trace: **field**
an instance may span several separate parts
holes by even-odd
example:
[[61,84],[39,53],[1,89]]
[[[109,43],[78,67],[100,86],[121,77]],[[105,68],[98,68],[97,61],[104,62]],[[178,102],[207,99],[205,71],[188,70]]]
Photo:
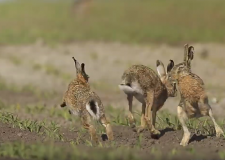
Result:
[[[161,60],[166,66],[171,58],[177,63],[181,62],[183,58],[183,45],[188,42],[195,47],[195,54],[192,71],[197,74],[204,80],[210,103],[217,121],[221,127],[225,130],[225,84],[223,80],[225,76],[225,48],[223,44],[225,40],[224,25],[225,12],[223,12],[225,4],[222,0],[209,0],[203,1],[185,0],[180,3],[176,0],[168,1],[150,1],[146,0],[141,2],[133,0],[127,6],[127,1],[123,0],[104,1],[96,0],[85,14],[75,14],[72,8],[72,1],[60,1],[52,2],[19,0],[14,2],[6,3],[0,3],[0,120],[0,159],[32,159],[41,160],[66,159],[120,160],[153,159],[225,159],[225,137],[217,138],[211,121],[208,117],[188,120],[188,126],[192,133],[192,137],[189,145],[185,147],[179,146],[183,133],[181,126],[176,116],[176,108],[179,102],[179,96],[175,98],[169,98],[157,115],[157,128],[162,132],[159,138],[151,137],[148,129],[139,135],[129,127],[125,117],[128,110],[128,106],[125,94],[118,89],[123,71],[133,64],[143,64],[156,70],[156,59]],[[101,142],[98,146],[91,142],[88,132],[81,127],[79,118],[70,115],[67,108],[61,108],[59,105],[69,82],[77,75],[74,66],[73,57],[86,64],[86,71],[90,78],[91,88],[99,94],[105,107],[107,116],[113,127],[115,141],[111,142],[106,140],[104,128],[97,123],[95,125]],[[134,104],[135,116],[138,126],[140,123],[140,114],[141,104],[135,100]]]
[[125,0],[115,0],[111,1],[101,0],[96,0],[91,3],[89,9],[80,15],[75,13],[73,7],[72,2],[67,0],[59,0],[55,3],[48,1],[43,6],[43,1],[27,0],[19,0],[13,3],[3,3],[0,7],[0,43],[4,44],[8,43],[13,44],[24,44],[35,42],[38,37],[47,43],[67,42],[92,40],[95,41],[118,41],[128,43],[153,43],[182,44],[189,42],[199,42],[203,43],[210,42],[225,42],[225,33],[224,29],[225,23],[224,19],[225,15],[224,11],[225,7],[225,2],[222,0],[181,0],[160,1],[152,0],[154,1],[147,0],[141,1],[131,0],[128,2]]

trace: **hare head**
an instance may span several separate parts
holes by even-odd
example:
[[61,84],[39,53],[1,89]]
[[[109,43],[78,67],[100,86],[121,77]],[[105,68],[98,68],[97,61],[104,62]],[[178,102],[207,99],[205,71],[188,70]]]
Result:
[[[190,71],[189,68],[184,64],[180,63],[176,65],[171,68],[171,70],[168,75],[168,78],[171,83],[177,83],[178,79],[185,76],[189,75]],[[172,60],[170,60],[170,64],[169,65],[171,65],[171,64],[174,65],[174,61]]]
[[85,79],[83,80],[88,81],[89,77],[86,73],[85,70],[85,65],[83,62],[80,66],[80,64],[73,56],[72,59],[74,60],[77,76],[77,78],[81,79]]
[[170,62],[167,67],[167,73],[165,70],[164,64],[160,61],[158,60],[156,61],[157,71],[162,83],[164,84],[167,90],[168,96],[171,97],[176,97],[177,95],[177,93],[176,84],[168,80],[168,75],[173,67],[174,67],[174,65],[173,61]]
[[184,47],[184,58],[183,62],[179,63],[174,66],[174,61],[172,60],[170,60],[170,64],[167,66],[170,66],[170,71],[168,75],[169,81],[172,83],[176,83],[179,78],[187,75],[191,72],[191,61],[193,60],[194,56],[194,47],[192,46],[187,45],[189,44],[185,44]]

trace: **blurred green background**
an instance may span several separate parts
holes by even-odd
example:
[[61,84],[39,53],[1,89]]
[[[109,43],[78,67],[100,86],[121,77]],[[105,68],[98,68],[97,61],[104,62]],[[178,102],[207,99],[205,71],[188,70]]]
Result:
[[23,44],[32,43],[41,38],[45,43],[66,43],[76,41],[92,40],[103,41],[115,41],[129,43],[152,43],[183,44],[187,42],[219,42],[221,43],[225,41],[225,0],[84,0],[81,3],[70,0],[13,0],[15,1],[5,0],[0,3],[0,44]]

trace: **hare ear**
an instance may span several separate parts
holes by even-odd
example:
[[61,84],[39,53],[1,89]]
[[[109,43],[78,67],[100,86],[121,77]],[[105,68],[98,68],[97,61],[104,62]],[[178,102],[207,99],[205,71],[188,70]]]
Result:
[[194,48],[195,47],[192,46],[188,47],[188,51],[187,58],[186,65],[190,70],[191,68],[191,61],[193,60],[194,56]]
[[158,74],[160,77],[161,78],[167,75],[166,74],[166,73],[164,65],[160,60],[157,60],[156,62],[157,70]]
[[170,60],[170,62],[167,67],[167,73],[169,73],[172,69],[174,66],[174,61],[172,60]]
[[190,45],[186,44],[184,46],[184,59],[183,60],[186,64],[188,56],[188,50],[189,46]]
[[76,72],[80,72],[81,71],[81,67],[78,61],[73,57],[72,58],[74,61],[76,70],[78,71]]
[[85,64],[83,62],[81,65],[81,71],[85,73]]
[[194,56],[194,48],[195,47],[191,46],[189,47],[188,48],[188,60],[193,60]]

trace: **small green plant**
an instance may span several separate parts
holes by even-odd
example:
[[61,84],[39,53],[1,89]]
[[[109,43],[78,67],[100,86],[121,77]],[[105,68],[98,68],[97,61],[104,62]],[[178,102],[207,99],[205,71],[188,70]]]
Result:
[[137,141],[137,144],[135,144],[139,147],[137,148],[141,148],[143,136],[142,134],[139,134]]
[[18,117],[14,116],[13,114],[9,113],[5,112],[7,113],[0,113],[0,121],[3,121],[1,122],[12,124],[13,127],[18,127],[22,130],[27,130],[31,132],[34,132],[39,133],[43,135],[47,135],[50,138],[57,139],[62,141],[64,140],[62,135],[59,132],[59,127],[53,122],[50,123],[50,125],[46,125],[45,122],[42,122],[32,121],[28,119],[24,120],[19,120]]
[[191,147],[187,148],[186,150],[192,154],[195,154],[195,149]]
[[21,58],[20,60],[18,57],[14,56],[10,56],[9,59],[13,64],[18,65],[22,64]]
[[85,142],[86,145],[92,147],[93,145],[91,141],[87,140]]

